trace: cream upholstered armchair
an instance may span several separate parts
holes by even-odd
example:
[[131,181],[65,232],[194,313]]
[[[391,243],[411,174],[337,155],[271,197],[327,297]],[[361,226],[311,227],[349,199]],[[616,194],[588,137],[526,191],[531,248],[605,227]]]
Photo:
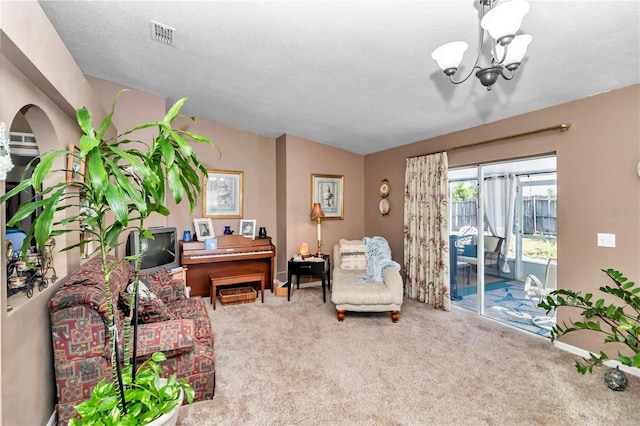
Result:
[[391,312],[391,318],[394,323],[398,321],[403,298],[403,281],[399,271],[400,267],[397,263],[391,260],[391,253],[387,242],[381,237],[374,237],[361,240],[342,240],[333,246],[333,272],[332,301],[336,306],[338,321],[344,321],[345,311],[360,312]]

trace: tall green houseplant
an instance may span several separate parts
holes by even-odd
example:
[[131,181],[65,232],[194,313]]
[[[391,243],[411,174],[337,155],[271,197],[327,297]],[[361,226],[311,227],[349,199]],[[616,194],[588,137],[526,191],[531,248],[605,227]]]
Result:
[[[206,144],[219,151],[215,144],[206,137],[175,128],[173,124],[187,98],[177,101],[169,110],[162,120],[139,125],[112,138],[105,136],[112,123],[119,92],[110,111],[98,128],[94,127],[89,111],[84,107],[76,111],[76,118],[82,132],[77,151],[57,150],[41,155],[30,177],[24,177],[15,188],[0,197],[0,202],[4,202],[27,188],[32,188],[36,195],[32,201],[22,205],[6,225],[14,226],[23,219],[37,213],[22,248],[23,256],[34,238],[39,247],[43,247],[50,237],[72,232],[82,232],[85,239],[62,250],[70,250],[92,241],[97,243],[96,250],[102,258],[105,296],[107,301],[109,334],[113,347],[111,351],[112,384],[115,394],[119,395],[121,402],[113,407],[110,416],[126,412],[126,406],[123,402],[125,394],[116,346],[115,317],[117,307],[113,306],[109,282],[113,266],[109,261],[109,253],[118,246],[120,235],[127,230],[138,229],[144,236],[151,236],[143,223],[151,214],[157,213],[167,217],[170,213],[166,207],[168,193],[178,204],[186,197],[193,212],[201,191],[202,176],[207,172],[193,151],[190,142]],[[77,162],[84,162],[85,170],[82,178],[68,182],[65,178],[67,169],[54,169],[54,163],[61,157],[65,158],[71,154]],[[124,371],[128,374],[134,370],[129,364],[131,314],[125,322],[124,339]],[[157,133],[149,143],[129,138],[135,131],[156,127]],[[187,390],[187,399],[193,399],[193,390],[186,386],[182,387]],[[61,179],[51,179],[51,173],[59,175]],[[45,179],[55,182],[46,186]]]
[[554,326],[551,332],[551,338],[552,342],[562,336],[582,330],[588,330],[603,336],[605,344],[616,343],[629,349],[624,353],[618,352],[616,356],[611,356],[601,350],[599,354],[590,353],[590,358],[583,361],[576,361],[576,368],[580,373],[593,372],[593,367],[611,358],[619,360],[621,364],[626,366],[640,368],[640,345],[638,339],[640,332],[640,286],[631,281],[620,272],[613,269],[601,270],[610,278],[614,285],[603,285],[598,289],[606,295],[611,296],[606,300],[602,298],[595,301],[592,293],[588,293],[583,296],[580,292],[562,289],[551,292],[548,297],[537,305],[549,312],[560,307],[565,307],[577,310],[583,319],[579,321],[572,321]]

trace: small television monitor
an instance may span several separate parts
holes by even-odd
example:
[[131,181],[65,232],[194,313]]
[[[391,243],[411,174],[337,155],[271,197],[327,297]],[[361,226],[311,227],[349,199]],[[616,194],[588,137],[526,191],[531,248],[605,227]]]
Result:
[[[142,237],[140,233],[136,230],[130,232],[127,240],[126,251],[127,256],[138,255],[140,247],[142,253],[140,269],[141,272],[152,272],[161,268],[170,270],[180,266],[179,251],[177,232],[176,227],[157,227],[149,229],[154,238]],[[137,261],[134,260],[132,265],[137,266]]]

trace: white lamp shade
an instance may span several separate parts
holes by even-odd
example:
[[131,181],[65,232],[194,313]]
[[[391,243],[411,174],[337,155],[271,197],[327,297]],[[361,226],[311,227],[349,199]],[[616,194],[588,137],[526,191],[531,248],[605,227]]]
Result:
[[441,69],[444,70],[451,68],[457,68],[462,61],[463,56],[468,47],[466,42],[458,41],[445,44],[434,50],[431,56],[438,64]]
[[[520,63],[525,55],[529,44],[532,40],[532,36],[528,35],[519,35],[514,38],[511,43],[507,46],[507,54],[502,64],[506,66],[515,63]],[[494,60],[499,61],[504,55],[505,46],[502,46],[496,43],[495,49],[495,53],[497,56]]]
[[524,0],[514,0],[500,4],[495,7],[484,16],[481,21],[481,27],[489,32],[492,38],[497,40],[504,36],[513,35],[517,32],[521,25],[523,18],[529,10],[529,4]]

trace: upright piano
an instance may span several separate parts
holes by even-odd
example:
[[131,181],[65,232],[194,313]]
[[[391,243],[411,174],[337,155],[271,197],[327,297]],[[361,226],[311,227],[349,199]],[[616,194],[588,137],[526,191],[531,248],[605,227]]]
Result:
[[186,272],[186,284],[191,288],[191,296],[215,296],[210,294],[210,277],[222,278],[253,274],[260,274],[265,283],[267,288],[271,288],[275,276],[274,262],[276,251],[270,237],[252,239],[237,235],[223,235],[217,237],[217,249],[206,250],[204,241],[180,242],[181,256],[181,263]]

